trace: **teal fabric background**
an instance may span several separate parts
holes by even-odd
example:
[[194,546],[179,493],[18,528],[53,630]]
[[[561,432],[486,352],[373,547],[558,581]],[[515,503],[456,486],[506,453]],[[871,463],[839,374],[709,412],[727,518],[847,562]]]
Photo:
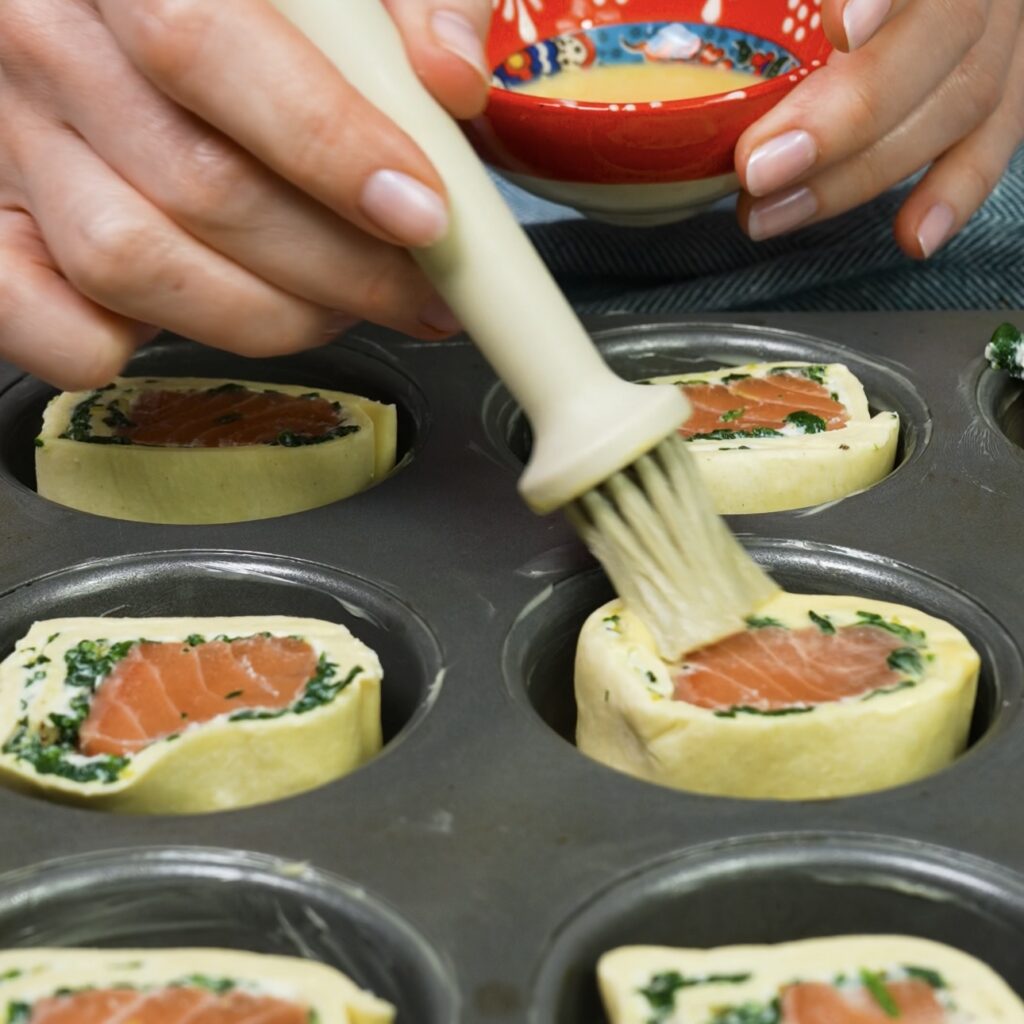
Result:
[[656,313],[728,311],[883,310],[1024,308],[1024,147],[991,197],[956,239],[925,264],[903,256],[892,237],[892,219],[911,186],[907,184],[846,215],[778,239],[754,245],[740,232],[730,208],[718,208],[683,223],[655,229],[626,229],[585,221],[567,210],[539,201],[501,182],[500,188],[571,300],[581,311],[593,313],[630,312]]

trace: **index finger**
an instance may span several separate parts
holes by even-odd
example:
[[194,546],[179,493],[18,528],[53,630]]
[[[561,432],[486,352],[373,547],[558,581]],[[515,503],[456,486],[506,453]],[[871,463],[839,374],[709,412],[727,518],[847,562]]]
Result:
[[454,116],[464,119],[478,115],[485,105],[491,77],[484,48],[491,11],[491,0],[384,0],[390,12],[401,28],[411,63],[426,85]]
[[[942,83],[970,50],[983,38],[988,27],[989,0],[956,0],[959,12],[951,15],[949,0],[913,0],[888,21],[868,46],[849,54],[834,52],[826,65],[813,74],[741,136],[736,151],[736,163],[745,189],[754,196],[764,196],[840,162],[869,147],[893,130]],[[909,60],[907,55],[919,52],[922,40],[928,40],[927,60]]]
[[444,185],[420,149],[343,78],[321,51],[265,0],[97,0],[98,11],[134,64],[165,93],[240,144],[267,166],[360,228],[387,241],[413,246],[428,245],[440,239],[448,229]]

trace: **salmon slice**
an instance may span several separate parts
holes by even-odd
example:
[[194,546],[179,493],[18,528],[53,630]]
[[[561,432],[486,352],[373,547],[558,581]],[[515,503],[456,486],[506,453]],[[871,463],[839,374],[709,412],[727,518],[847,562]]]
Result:
[[79,751],[88,756],[107,754],[121,756],[136,753],[155,741],[179,733],[188,726],[247,708],[281,710],[293,703],[316,672],[318,659],[310,643],[296,638],[256,636],[228,641],[211,641],[199,644],[142,642],[134,646],[99,685],[79,734]]
[[910,979],[903,981],[886,983],[885,987],[899,1011],[899,1017],[892,1017],[865,987],[841,990],[831,985],[822,983],[803,983],[792,985],[784,991],[782,1001],[782,1024],[894,1024],[946,1024],[947,1016],[932,987],[922,980]]
[[142,390],[126,413],[129,423],[114,427],[115,434],[137,444],[173,447],[224,447],[274,443],[283,434],[320,438],[341,424],[341,413],[324,398],[294,396],[272,391],[257,392],[241,387],[196,391]]
[[786,425],[786,417],[795,412],[807,412],[824,419],[827,430],[839,429],[849,421],[849,413],[841,403],[833,399],[826,388],[812,380],[795,374],[782,373],[761,377],[752,377],[721,384],[682,384],[681,388],[693,407],[691,418],[679,429],[683,437],[690,438],[722,430],[749,431],[755,428],[782,429]]
[[716,711],[734,707],[751,707],[763,711],[777,710],[797,705],[814,705],[856,696],[897,684],[905,677],[887,665],[889,655],[906,644],[896,635],[875,625],[854,625],[840,628],[830,635],[815,627],[795,630],[772,626],[747,630],[688,655],[674,677],[674,699]]
[[173,987],[153,992],[141,992],[131,989],[90,990],[42,999],[34,1005],[28,1024],[308,1024],[309,1009],[289,1001],[239,992],[220,994],[204,989],[191,987]]

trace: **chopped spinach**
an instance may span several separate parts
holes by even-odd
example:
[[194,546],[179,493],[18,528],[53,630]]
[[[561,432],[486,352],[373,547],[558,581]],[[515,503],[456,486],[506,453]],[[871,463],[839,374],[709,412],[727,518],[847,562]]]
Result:
[[735,408],[724,413],[719,417],[722,422],[731,422],[741,418],[745,412],[745,407]]
[[78,754],[79,732],[88,714],[92,698],[99,685],[110,674],[115,664],[128,654],[137,641],[125,641],[112,644],[105,640],[83,640],[65,653],[65,684],[80,691],[71,698],[69,713],[51,713],[48,722],[36,730],[30,729],[27,718],[19,721],[14,732],[3,746],[2,751],[32,765],[39,774],[50,774],[81,783],[95,782],[114,783],[130,761],[126,757],[103,755],[76,764],[71,757]]
[[1024,379],[1024,334],[1012,324],[1005,323],[997,328],[985,350],[985,355],[992,369],[1005,371],[1013,377]]
[[786,375],[803,377],[824,386],[827,369],[825,365],[816,364],[804,366],[779,366],[770,370],[768,375]]
[[90,441],[93,435],[92,422],[93,412],[103,398],[101,391],[97,390],[92,392],[75,406],[69,418],[68,426],[61,436],[63,438],[81,442]]
[[107,415],[103,418],[102,422],[109,427],[113,429],[125,429],[133,427],[136,425],[120,407],[118,400],[114,399],[107,406]]
[[203,989],[215,994],[222,995],[234,990],[238,984],[236,980],[222,977],[213,977],[197,973],[185,977],[171,983],[168,987],[175,988],[196,988]]
[[270,442],[270,446],[299,447],[320,444],[358,432],[360,428],[356,425],[349,425],[341,424],[321,434],[317,435],[298,434],[291,431],[283,431],[278,435],[276,441]]
[[248,709],[230,714],[230,721],[266,720],[279,718],[288,713],[303,714],[312,711],[333,701],[363,670],[361,666],[355,666],[344,679],[336,680],[338,666],[322,654],[319,660],[316,673],[308,683],[299,699],[287,707],[276,711],[268,711],[256,709]]
[[887,659],[887,664],[893,671],[905,673],[912,676],[921,676],[924,669],[923,662],[920,652],[914,647],[902,647],[891,652]]
[[10,1002],[7,1007],[7,1011],[5,1020],[6,1024],[29,1024],[32,1014],[32,1008],[29,1004],[22,1002]]
[[886,986],[884,974],[872,971],[866,968],[862,968],[859,973],[860,979],[865,988],[887,1016],[895,1019],[901,1016],[898,1005]]
[[721,429],[694,435],[686,439],[687,441],[704,440],[730,440],[771,437],[778,437],[783,436],[781,432],[773,428],[763,427],[754,427],[747,430],[739,430]]
[[789,414],[784,418],[786,423],[798,428],[801,434],[814,434],[827,431],[827,423],[823,418],[805,411],[796,411]]
[[75,749],[69,749],[66,744],[44,744],[38,733],[29,732],[27,719],[19,722],[14,733],[2,748],[4,753],[12,754],[20,760],[27,761],[40,775],[54,775],[79,783],[99,782],[108,784],[116,781],[129,762],[128,758],[111,755],[103,755],[78,764],[70,762],[68,755],[76,753]]
[[727,975],[712,975],[688,977],[676,971],[667,971],[652,976],[647,986],[638,990],[647,1000],[653,1012],[648,1024],[658,1024],[674,1011],[676,995],[681,989],[707,985],[730,984],[740,984],[750,980],[750,973]]
[[776,628],[788,628],[779,620],[769,617],[760,617],[751,615],[744,619],[745,623],[750,629]]
[[749,379],[752,375],[745,373],[731,373],[721,378],[722,383],[730,383],[742,380]]
[[723,710],[717,710],[712,713],[717,717],[734,719],[740,714],[744,714],[767,717],[779,717],[809,713],[815,710],[815,706],[789,706],[781,708],[764,710],[750,706],[739,705]]
[[859,611],[856,613],[861,625],[872,625],[885,630],[897,636],[915,646],[922,646],[925,640],[925,635],[923,631],[902,625],[893,621],[887,620],[880,615],[873,612]]
[[714,1015],[709,1024],[780,1024],[782,1019],[781,1002],[776,998],[767,1003],[747,1003],[740,1006],[723,1008],[715,1011]]
[[948,987],[943,975],[933,969],[916,966],[905,965],[904,970],[908,977],[923,981],[934,989],[944,989]]
[[16,968],[12,968],[0,974],[0,983],[21,977],[24,972],[20,969]]
[[826,635],[833,635],[837,632],[835,626],[827,616],[822,616],[811,610],[807,613],[812,622]]

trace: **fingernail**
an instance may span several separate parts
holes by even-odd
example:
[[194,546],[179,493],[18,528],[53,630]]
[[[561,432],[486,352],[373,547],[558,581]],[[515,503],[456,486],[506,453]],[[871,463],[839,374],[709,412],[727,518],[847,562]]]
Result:
[[850,51],[856,50],[868,42],[882,24],[891,9],[891,0],[849,0],[843,11],[843,23],[848,45]]
[[757,147],[748,159],[746,171],[747,189],[754,196],[766,196],[787,185],[813,166],[818,156],[818,148],[814,139],[807,131],[793,130],[784,133]]
[[407,246],[422,247],[431,245],[442,239],[448,230],[449,220],[445,202],[437,193],[413,177],[393,170],[382,170],[374,173],[365,184],[360,205],[363,213],[381,229]]
[[924,258],[929,258],[947,241],[955,224],[956,214],[952,207],[943,201],[932,206],[919,225],[917,236]]
[[748,233],[752,240],[759,241],[787,232],[801,225],[812,218],[818,211],[818,202],[814,193],[808,187],[799,187],[756,203],[752,207],[748,221]]
[[462,325],[448,306],[439,296],[435,296],[420,310],[419,317],[420,322],[426,326],[443,334],[451,334],[462,330]]
[[459,13],[447,10],[442,10],[434,13],[431,20],[432,29],[438,44],[461,59],[470,66],[486,81],[490,80],[483,43],[474,26],[466,17]]

